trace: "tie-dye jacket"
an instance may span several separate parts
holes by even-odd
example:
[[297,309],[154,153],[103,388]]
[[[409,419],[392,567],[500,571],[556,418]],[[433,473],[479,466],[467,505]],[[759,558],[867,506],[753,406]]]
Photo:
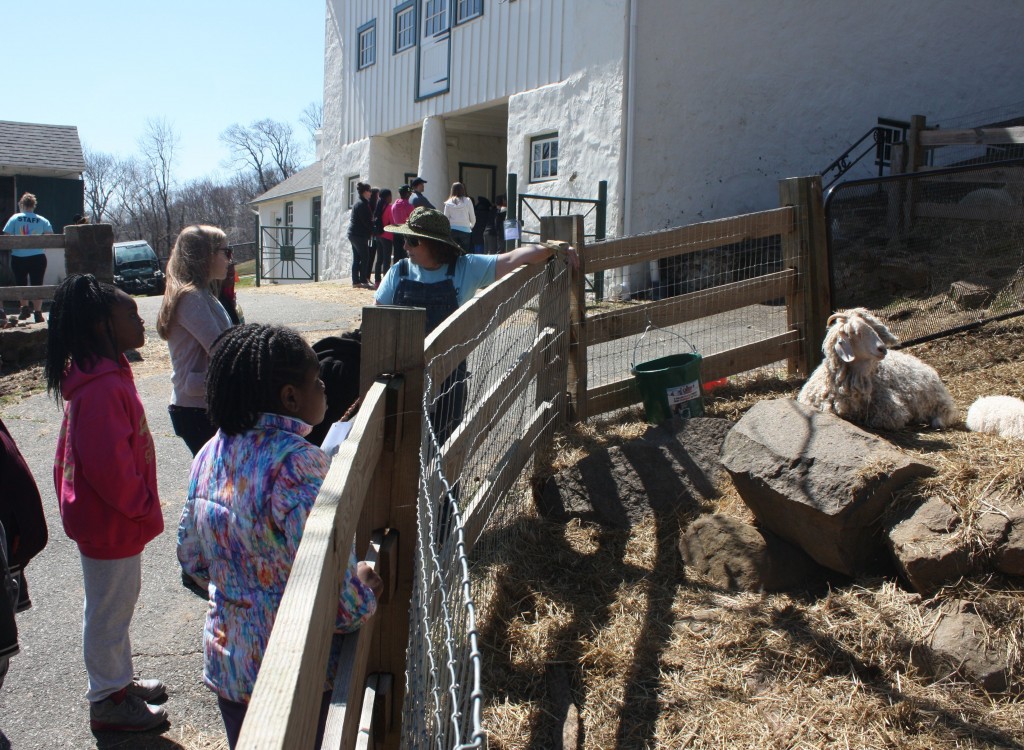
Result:
[[[255,428],[239,435],[229,436],[220,431],[203,447],[193,462],[187,497],[178,530],[178,558],[186,572],[209,579],[210,604],[204,630],[204,681],[220,698],[248,703],[307,518],[331,461],[321,449],[302,439],[312,429],[305,422],[274,414],[261,414]],[[375,596],[356,576],[356,559],[353,547],[339,602],[337,628],[340,633],[357,629],[376,609]]]

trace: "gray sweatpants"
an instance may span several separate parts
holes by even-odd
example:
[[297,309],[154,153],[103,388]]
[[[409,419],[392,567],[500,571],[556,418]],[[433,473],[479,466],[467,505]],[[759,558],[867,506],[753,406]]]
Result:
[[83,654],[89,682],[87,699],[92,702],[100,701],[128,685],[133,679],[132,652],[129,633],[130,625],[141,587],[141,554],[132,557],[113,560],[98,560],[81,555],[85,595],[83,626]]

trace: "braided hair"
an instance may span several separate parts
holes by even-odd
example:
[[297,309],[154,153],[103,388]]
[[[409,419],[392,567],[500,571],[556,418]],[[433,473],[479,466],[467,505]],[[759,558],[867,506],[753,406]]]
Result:
[[73,362],[80,367],[102,355],[107,343],[97,331],[97,324],[107,324],[108,336],[112,309],[117,300],[117,288],[109,284],[100,282],[91,274],[72,274],[64,279],[55,292],[48,325],[47,352],[44,370],[48,393],[59,403],[62,399],[61,384],[69,364]]
[[226,329],[215,342],[206,378],[208,416],[213,425],[230,435],[239,434],[253,428],[262,412],[275,412],[281,408],[280,391],[286,385],[302,385],[312,368],[318,369],[318,360],[305,340],[296,331],[284,327],[259,324],[246,324]]

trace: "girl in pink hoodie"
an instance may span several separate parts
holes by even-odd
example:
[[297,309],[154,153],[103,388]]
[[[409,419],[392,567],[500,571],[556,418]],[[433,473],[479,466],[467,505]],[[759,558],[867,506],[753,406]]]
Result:
[[134,300],[122,291],[89,275],[68,275],[56,290],[48,327],[48,349],[45,370],[48,390],[58,403],[64,400],[64,412],[54,465],[54,481],[65,533],[79,546],[84,579],[83,654],[88,675],[91,727],[99,731],[146,731],[167,722],[166,709],[153,704],[167,697],[163,682],[134,677],[129,629],[141,586],[141,554],[145,545],[163,530],[163,518],[157,491],[154,444],[125,352],[145,344],[144,325]]

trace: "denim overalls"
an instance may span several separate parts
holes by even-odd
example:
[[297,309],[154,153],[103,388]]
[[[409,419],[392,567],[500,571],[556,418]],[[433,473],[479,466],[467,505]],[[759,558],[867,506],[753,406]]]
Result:
[[[392,304],[402,306],[421,307],[426,309],[426,334],[430,333],[458,308],[458,292],[454,284],[456,260],[448,264],[446,278],[442,281],[430,283],[421,282],[408,278],[410,260],[404,259],[398,263],[399,279]],[[445,379],[430,410],[430,422],[439,444],[443,445],[462,419],[467,389],[466,379],[468,374],[465,360],[459,364],[454,372]]]

